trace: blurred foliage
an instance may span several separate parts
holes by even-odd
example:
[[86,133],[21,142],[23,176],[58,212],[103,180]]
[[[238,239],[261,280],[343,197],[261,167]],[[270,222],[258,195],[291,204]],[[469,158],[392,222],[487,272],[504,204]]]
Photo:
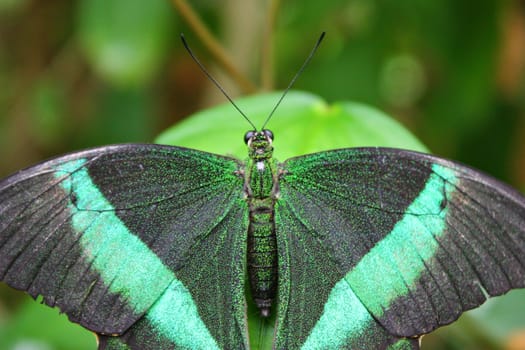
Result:
[[[191,5],[229,53],[233,64],[258,86],[260,81],[274,81],[273,88],[284,88],[303,61],[321,31],[327,31],[327,38],[294,88],[315,93],[330,104],[336,101],[355,101],[369,104],[395,116],[436,154],[461,161],[491,174],[525,191],[525,0],[482,0],[475,2],[460,0],[425,1],[349,0],[304,1],[292,0],[280,3],[275,21],[268,21],[268,1],[231,0],[222,2],[195,0]],[[199,70],[180,44],[178,33],[183,31],[197,55],[235,98],[245,90],[222,74],[206,43],[197,37],[194,25],[189,25],[169,0],[150,0],[147,6],[139,0],[0,0],[0,177],[50,156],[80,148],[118,142],[150,142],[157,133],[191,113],[224,99]],[[524,349],[525,330],[522,305],[525,299],[522,294],[498,306],[465,319],[424,338],[430,349],[480,349],[518,349]],[[25,307],[39,307],[36,303],[27,306],[18,294],[0,287],[0,337],[4,337],[7,325],[18,324],[16,310],[24,313]],[[273,32],[274,70],[263,64],[265,32]],[[54,327],[54,323],[28,316],[23,323],[27,328]],[[29,342],[28,349],[57,349],[61,347]],[[246,124],[232,109],[230,125]],[[497,317],[499,327],[486,325],[483,320]],[[77,337],[64,332],[64,338]],[[276,139],[286,138],[281,132]]]
[[167,51],[175,23],[175,16],[169,3],[164,0],[149,0],[146,7],[143,2],[123,0],[85,0],[80,2],[77,12],[78,32],[78,37],[87,59],[96,72],[117,86],[134,86],[143,87],[158,72],[162,63],[167,57]]

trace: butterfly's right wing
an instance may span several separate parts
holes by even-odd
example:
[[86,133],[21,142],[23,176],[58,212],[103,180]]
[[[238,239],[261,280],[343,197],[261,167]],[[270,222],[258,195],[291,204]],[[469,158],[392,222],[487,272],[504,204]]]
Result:
[[200,247],[196,248],[183,270],[183,277],[199,311],[199,316],[204,323],[195,317],[193,307],[186,298],[180,298],[180,287],[178,282],[173,283],[160,299],[142,318],[116,339],[110,336],[99,336],[99,350],[147,349],[151,350],[166,349],[248,349],[247,330],[245,315],[244,276],[241,268],[245,261],[242,255],[247,244],[239,237],[239,228],[245,229],[246,211],[242,205],[237,205],[211,230],[209,238],[203,241]]
[[123,339],[134,349],[185,348],[245,348],[247,344],[244,293],[244,283],[247,212],[242,195],[243,179],[236,175],[239,165],[236,160],[194,150],[156,145],[122,145],[99,148],[64,156],[21,171],[0,182],[0,279],[15,288],[27,291],[32,296],[43,295],[45,304],[59,307],[73,321],[100,334],[126,334]]

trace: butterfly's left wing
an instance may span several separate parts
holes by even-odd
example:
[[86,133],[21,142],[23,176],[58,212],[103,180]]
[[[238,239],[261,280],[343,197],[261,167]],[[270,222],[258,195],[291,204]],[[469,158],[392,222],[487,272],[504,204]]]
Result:
[[276,209],[276,226],[280,258],[279,305],[276,342],[279,349],[353,348],[360,349],[418,349],[418,336],[457,319],[461,313],[484,303],[487,295],[494,296],[525,285],[525,199],[512,189],[472,169],[433,156],[401,150],[377,148],[339,150],[293,158],[283,163],[279,198]]
[[[244,266],[247,211],[242,189],[243,181],[236,173],[240,165],[235,159],[183,148],[140,144],[103,147],[62,156],[19,172],[0,182],[0,280],[33,296],[43,295],[45,304],[59,307],[72,320],[97,333],[120,335],[132,349],[150,349],[188,347],[208,349],[215,347],[243,348],[247,346],[244,293]],[[100,348],[106,345],[103,337]]]

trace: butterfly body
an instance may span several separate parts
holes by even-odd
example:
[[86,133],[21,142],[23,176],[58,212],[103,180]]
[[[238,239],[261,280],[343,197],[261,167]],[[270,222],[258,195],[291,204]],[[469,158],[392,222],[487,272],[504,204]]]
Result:
[[277,245],[274,214],[278,191],[278,181],[277,166],[273,158],[272,133],[266,130],[259,132],[248,132],[245,139],[249,149],[249,158],[247,162],[244,186],[249,208],[249,221],[247,243],[247,269],[253,299],[263,317],[268,317],[277,292],[278,274],[278,266]]

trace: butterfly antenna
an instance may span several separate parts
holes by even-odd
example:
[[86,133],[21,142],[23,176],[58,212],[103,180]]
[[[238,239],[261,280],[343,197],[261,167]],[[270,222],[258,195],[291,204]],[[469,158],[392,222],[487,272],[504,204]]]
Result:
[[253,128],[254,130],[258,130],[255,126],[245,114],[235,103],[233,100],[222,87],[218,82],[207,70],[202,63],[198,60],[196,56],[190,48],[185,38],[183,33],[180,34],[182,43],[187,51],[195,62],[197,63],[201,70],[215,85],[229,101],[235,108],[246,120]]
[[323,39],[326,33],[322,32],[320,36],[315,45],[304,62],[291,81],[287,87],[284,91],[277,103],[268,116],[261,129],[264,129],[266,125],[269,121],[280,104],[299,76],[301,75],[305,68],[311,60],[313,56],[317,50]]

